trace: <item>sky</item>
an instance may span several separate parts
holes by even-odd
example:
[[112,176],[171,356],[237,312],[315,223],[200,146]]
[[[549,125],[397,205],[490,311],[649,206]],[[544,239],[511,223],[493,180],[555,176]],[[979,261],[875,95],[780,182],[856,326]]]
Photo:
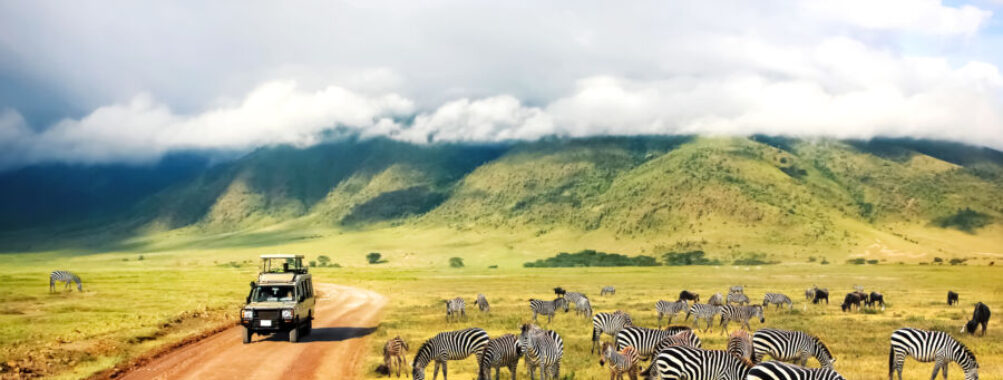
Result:
[[669,134],[747,135],[760,133],[798,137],[867,138],[876,136],[942,139],[1003,149],[1003,0],[949,1],[922,0],[601,2],[595,1],[175,1],[171,2],[0,0],[0,169],[54,162],[93,164],[154,162],[170,152],[209,150],[242,151],[275,144],[306,146],[323,141],[335,130],[365,136],[383,136],[416,143],[530,140],[546,136]]

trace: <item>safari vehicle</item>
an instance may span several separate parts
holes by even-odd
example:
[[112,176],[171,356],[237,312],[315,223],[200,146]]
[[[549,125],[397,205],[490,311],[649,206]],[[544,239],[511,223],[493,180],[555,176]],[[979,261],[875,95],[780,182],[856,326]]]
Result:
[[289,341],[294,343],[310,333],[314,315],[315,301],[312,277],[302,263],[303,255],[275,255],[261,255],[261,269],[256,281],[250,283],[251,289],[241,313],[241,323],[244,327],[243,343],[248,344],[255,333],[267,335],[282,332],[288,332]]

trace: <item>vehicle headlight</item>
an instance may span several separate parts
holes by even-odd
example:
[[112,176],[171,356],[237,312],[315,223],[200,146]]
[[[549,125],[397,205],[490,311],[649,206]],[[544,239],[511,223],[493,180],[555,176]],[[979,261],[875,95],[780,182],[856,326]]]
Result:
[[291,320],[293,317],[293,311],[288,309],[284,310],[282,310],[281,314],[283,319]]
[[243,310],[242,314],[244,319],[248,320],[253,319],[253,310]]

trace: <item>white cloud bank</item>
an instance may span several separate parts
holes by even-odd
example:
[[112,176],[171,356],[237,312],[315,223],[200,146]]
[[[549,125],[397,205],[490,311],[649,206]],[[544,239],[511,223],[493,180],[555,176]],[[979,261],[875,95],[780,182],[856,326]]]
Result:
[[[860,138],[878,136],[946,139],[1003,149],[1003,78],[999,72],[1002,36],[985,34],[994,12],[969,5],[947,6],[936,0],[836,1],[806,0],[793,6],[788,2],[637,2],[630,5],[582,4],[569,8],[545,4],[438,2],[421,5],[391,2],[321,3],[305,14],[259,5],[236,7],[191,3],[184,6],[122,4],[121,16],[107,17],[103,9],[76,3],[34,7],[36,3],[0,4],[0,51],[18,59],[0,60],[0,70],[12,70],[11,62],[30,63],[11,72],[48,77],[65,87],[86,110],[85,116],[65,119],[48,127],[32,126],[0,96],[0,168],[44,162],[150,162],[171,151],[197,149],[245,150],[272,144],[312,145],[335,129],[420,143],[528,140],[550,135],[569,136],[661,134],[771,134]],[[190,28],[175,28],[174,19],[188,19]]]

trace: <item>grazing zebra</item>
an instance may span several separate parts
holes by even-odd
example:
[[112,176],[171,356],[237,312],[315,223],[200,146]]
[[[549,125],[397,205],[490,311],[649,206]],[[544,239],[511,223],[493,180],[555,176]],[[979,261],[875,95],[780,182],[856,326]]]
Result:
[[558,308],[563,308],[564,312],[568,312],[569,310],[567,302],[564,298],[559,297],[552,301],[548,301],[533,299],[529,300],[531,309],[533,313],[533,319],[536,323],[538,315],[544,315],[548,317],[548,323],[550,323]]
[[749,297],[744,294],[740,293],[732,293],[727,296],[727,304],[729,305],[733,304],[746,305],[750,303]]
[[398,335],[397,336],[387,341],[383,348],[384,365],[387,367],[387,376],[389,377],[394,364],[396,364],[397,370],[397,377],[400,377],[401,367],[406,366],[406,354],[409,348],[406,342]]
[[709,298],[707,303],[711,305],[718,306],[723,306],[725,305],[725,301],[724,296],[720,293],[715,293]]
[[502,366],[507,367],[510,372],[512,380],[515,380],[518,362],[522,353],[517,336],[510,334],[506,334],[494,339],[491,339],[484,351],[479,364],[480,372],[477,380],[491,380],[490,372],[493,368],[495,371],[495,380],[500,380],[500,370]]
[[751,327],[748,320],[754,317],[758,317],[761,323],[765,323],[765,319],[762,305],[742,306],[729,305],[721,308],[721,322],[720,324],[722,336],[727,330],[728,324],[732,321],[740,322],[742,327],[751,330]]
[[570,305],[577,305],[580,300],[583,299],[587,299],[587,295],[586,297],[583,293],[577,292],[566,292],[564,296],[563,296],[567,301]]
[[632,326],[632,321],[630,315],[619,310],[612,313],[598,313],[593,316],[592,353],[594,353],[599,344],[600,338],[603,333],[610,335],[615,339],[617,335],[623,328]]
[[[618,349],[622,349],[628,346],[633,346],[641,357],[646,360],[657,354],[656,350],[659,344],[668,337],[678,334],[682,330],[678,329],[671,329],[661,330],[634,326],[623,328],[616,336],[615,341]],[[681,329],[687,329],[685,326]]]
[[677,346],[668,349],[658,354],[653,363],[646,372],[649,379],[695,380],[745,380],[748,373],[752,367],[752,363],[747,360],[732,355],[726,351],[714,350],[706,350]]
[[601,289],[601,296],[611,295],[615,295],[615,288],[612,286],[606,286]]
[[776,305],[776,308],[778,311],[781,306],[786,304],[791,311],[793,304],[792,300],[784,294],[778,293],[766,293],[762,305],[764,308],[771,304]]
[[671,326],[674,327],[680,327],[684,329],[666,337],[656,345],[655,352],[657,354],[671,347],[678,346],[684,346],[694,348],[701,348],[702,344],[701,340],[693,332],[689,327],[681,326]]
[[903,364],[907,356],[911,356],[920,362],[936,362],[931,379],[935,379],[938,371],[943,370],[946,380],[948,366],[951,361],[957,362],[964,372],[966,380],[977,380],[979,366],[973,353],[964,345],[946,333],[938,331],[930,331],[911,328],[902,328],[892,332],[890,340],[891,347],[889,354],[889,380],[893,379],[893,373],[897,371],[899,380],[902,379]]
[[753,352],[753,346],[751,337],[747,331],[743,330],[736,330],[730,334],[726,350],[733,355],[751,361]]
[[441,367],[445,379],[447,375],[447,360],[463,360],[473,353],[479,360],[490,340],[489,335],[481,328],[468,328],[466,329],[439,333],[422,344],[416,354],[412,364],[412,375],[414,380],[423,380],[425,376],[425,368],[431,361],[435,361],[433,378],[437,377],[440,367]]
[[524,353],[526,365],[531,379],[534,379],[535,368],[539,368],[541,380],[545,380],[549,378],[557,380],[560,376],[560,365],[563,355],[563,341],[557,333],[550,330],[544,330],[535,325],[529,324],[523,324],[519,338],[519,343]]
[[777,361],[769,361],[755,365],[750,371],[746,379],[751,380],[846,380],[845,378],[832,369],[820,368],[807,368]]
[[734,286],[731,286],[729,289],[729,294],[738,293],[744,294],[744,286],[738,285]]
[[806,365],[808,358],[814,356],[819,362],[822,368],[832,368],[835,359],[826,345],[817,337],[803,332],[767,328],[756,331],[753,336],[753,362],[757,363],[762,362],[763,357],[768,354],[776,360],[794,362],[802,366]]
[[958,303],[959,301],[959,294],[953,291],[948,291],[947,298],[947,304],[950,306]]
[[79,292],[82,292],[82,283],[80,279],[76,274],[66,271],[61,270],[57,270],[50,273],[50,292],[55,292],[55,282],[64,282],[64,290],[69,288],[71,282],[76,283]]
[[449,322],[451,316],[453,320],[459,320],[461,317],[465,317],[465,302],[462,298],[458,297],[451,300],[445,300],[446,310],[446,321]]
[[490,312],[490,306],[486,298],[483,294],[478,294],[475,303],[478,307],[481,312]]
[[695,303],[689,309],[685,320],[687,320],[690,315],[694,315],[694,321],[693,323],[695,327],[699,328],[698,320],[704,319],[707,325],[705,330],[701,331],[709,331],[712,326],[712,318],[721,312],[721,307],[708,304],[703,304]]
[[660,328],[663,316],[668,316],[668,323],[671,324],[674,316],[680,312],[687,310],[689,305],[686,301],[682,300],[674,302],[660,300],[655,304],[655,308],[658,315],[658,325]]
[[599,363],[601,367],[608,363],[611,374],[611,380],[616,379],[623,379],[623,374],[627,373],[632,380],[636,380],[639,367],[639,356],[636,350],[632,347],[628,346],[619,351],[616,350],[614,345],[608,342],[603,342],[601,352],[601,357]]
[[576,304],[576,314],[587,318],[591,318],[593,311],[590,302],[588,298],[580,298]]

